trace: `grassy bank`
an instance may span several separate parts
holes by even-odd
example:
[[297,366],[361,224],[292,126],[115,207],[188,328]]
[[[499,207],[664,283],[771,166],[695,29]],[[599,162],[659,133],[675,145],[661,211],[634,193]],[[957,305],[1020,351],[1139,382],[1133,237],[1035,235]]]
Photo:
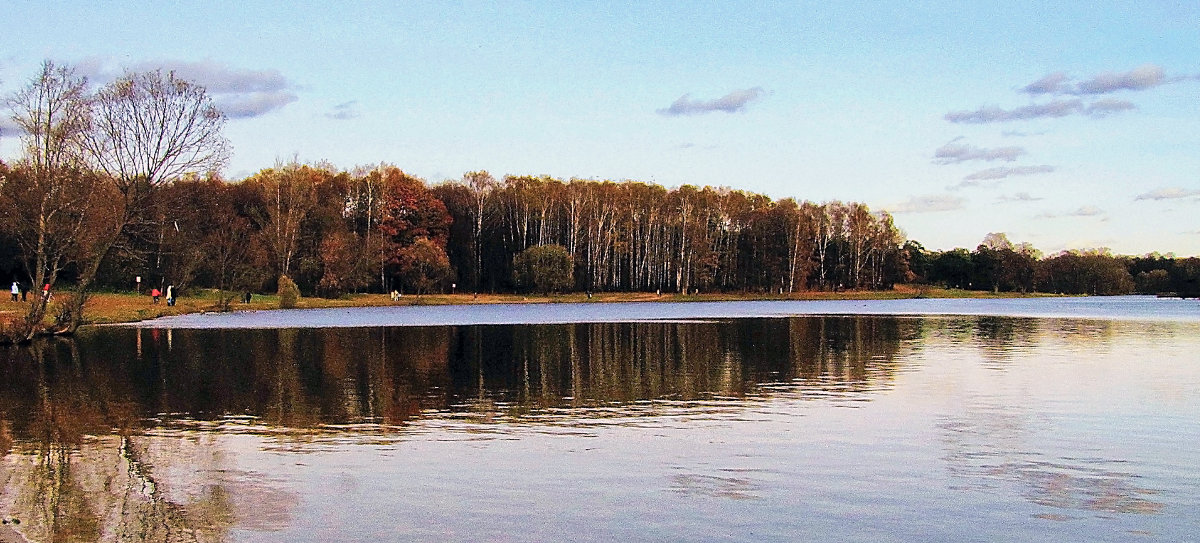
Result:
[[[981,298],[1043,296],[1038,294],[998,293],[904,285],[888,291],[803,292],[786,294],[742,293],[663,294],[647,293],[595,293],[590,297],[584,293],[552,295],[482,294],[464,294],[406,295],[394,302],[385,294],[354,294],[335,299],[302,297],[297,304],[297,308],[364,307],[368,306],[527,303],[677,302],[760,300],[872,300],[918,298]],[[214,311],[218,309],[217,292],[203,289],[178,298],[176,306],[168,307],[163,298],[156,305],[146,294],[126,293],[99,293],[91,296],[85,308],[85,320],[90,324],[133,322],[165,316]],[[0,303],[0,326],[7,325],[23,317],[27,302],[12,302],[5,298]],[[250,304],[234,302],[232,310],[265,310],[279,308],[278,296],[273,295],[254,295]],[[59,304],[65,303],[67,294],[52,301],[48,314],[51,321]]]

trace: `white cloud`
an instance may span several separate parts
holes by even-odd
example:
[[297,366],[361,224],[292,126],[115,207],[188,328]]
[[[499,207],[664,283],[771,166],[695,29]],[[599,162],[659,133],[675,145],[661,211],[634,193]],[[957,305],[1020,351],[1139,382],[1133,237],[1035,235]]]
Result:
[[168,59],[138,62],[120,67],[104,57],[89,57],[76,64],[76,68],[91,81],[102,84],[112,81],[122,76],[126,71],[139,72],[158,70],[173,72],[178,78],[187,80],[203,86],[212,97],[215,104],[228,116],[235,119],[257,117],[296,101],[295,86],[277,69],[242,69],[211,61],[188,61]]
[[1054,172],[1055,168],[1049,165],[1038,165],[1034,166],[996,167],[975,172],[964,177],[964,181],[977,181],[996,180],[1016,176],[1022,176]]
[[1083,206],[1073,211],[1064,213],[1053,213],[1047,212],[1039,214],[1034,218],[1042,218],[1046,219],[1070,217],[1096,217],[1104,215],[1104,211],[1095,206],[1087,205],[1089,206]]
[[1112,113],[1134,109],[1135,105],[1125,100],[1107,99],[1086,103],[1078,98],[1062,100],[1055,100],[1041,104],[1033,104],[1006,110],[996,106],[985,106],[973,111],[955,111],[947,113],[944,118],[952,123],[969,124],[980,124],[1044,118],[1056,118],[1074,115],[1082,115],[1094,117],[1104,117]]
[[1092,103],[1086,106],[1082,112],[1087,115],[1095,117],[1103,117],[1113,113],[1137,109],[1133,103],[1126,100],[1112,99],[1103,99]]
[[1187,189],[1180,187],[1170,187],[1166,188],[1162,188],[1138,195],[1135,200],[1162,200],[1179,199],[1200,196],[1200,189]]
[[1036,95],[1041,94],[1050,94],[1062,92],[1069,88],[1069,77],[1063,72],[1055,72],[1045,76],[1042,78],[1027,85],[1021,89],[1023,92]]
[[0,138],[13,137],[19,136],[23,133],[23,129],[15,122],[7,112],[0,112]]
[[338,120],[347,120],[359,117],[361,115],[357,108],[358,100],[352,100],[347,102],[341,103],[334,106],[332,110],[324,115],[328,118]]
[[216,96],[214,101],[218,108],[230,118],[236,119],[257,117],[286,105],[297,100],[297,96],[289,92],[255,92],[251,93],[223,94]]
[[885,206],[888,210],[895,214],[904,213],[918,213],[941,212],[962,209],[965,199],[949,195],[926,195],[924,196],[915,196],[906,201],[889,206]]
[[1063,72],[1053,72],[1023,87],[1021,91],[1030,95],[1053,94],[1092,95],[1107,94],[1120,91],[1138,91],[1145,90],[1169,83],[1185,80],[1186,78],[1167,78],[1162,67],[1152,64],[1145,64],[1126,72],[1105,72],[1076,83]]
[[1029,202],[1040,201],[1045,198],[1035,197],[1026,192],[1019,192],[1012,195],[1002,195],[996,201],[1001,203],[1008,202]]
[[945,165],[977,160],[990,161],[1000,160],[1009,162],[1014,161],[1020,156],[1026,153],[1025,148],[1012,146],[993,148],[983,148],[959,143],[955,140],[942,146],[935,151],[934,163]]
[[1078,113],[1082,107],[1082,102],[1078,98],[1068,100],[1057,100],[1042,104],[1034,104],[1007,110],[994,106],[985,106],[973,111],[958,111],[947,113],[944,118],[952,123],[978,124],[1042,118],[1051,118],[1062,117]]
[[1145,64],[1128,72],[1120,73],[1103,73],[1081,82],[1075,88],[1075,93],[1088,95],[1109,93],[1121,90],[1143,90],[1164,84],[1164,73],[1161,67],[1151,64]]
[[668,116],[693,115],[709,113],[718,111],[732,113],[743,111],[748,103],[761,97],[766,92],[760,87],[733,91],[722,97],[711,100],[692,100],[689,94],[684,94],[667,108],[656,110],[660,114]]

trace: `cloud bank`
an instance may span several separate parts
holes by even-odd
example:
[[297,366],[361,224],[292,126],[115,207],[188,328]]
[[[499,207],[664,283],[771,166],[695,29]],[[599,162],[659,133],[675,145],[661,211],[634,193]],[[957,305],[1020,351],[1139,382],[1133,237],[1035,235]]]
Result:
[[669,116],[695,115],[718,112],[734,113],[744,111],[747,104],[761,97],[766,92],[760,87],[733,91],[719,98],[711,100],[692,100],[689,94],[684,94],[667,108],[656,110],[659,114]]
[[198,62],[175,60],[144,61],[127,65],[121,69],[105,58],[91,57],[77,64],[77,69],[90,80],[100,83],[107,83],[120,77],[125,71],[138,72],[157,70],[174,73],[177,77],[194,82],[205,87],[215,103],[228,117],[236,119],[257,117],[281,108],[297,100],[294,86],[279,70],[269,69],[257,70],[236,68],[207,60]]
[[1200,79],[1200,74],[1168,77],[1161,66],[1153,64],[1146,64],[1125,72],[1104,72],[1078,82],[1062,71],[1050,73],[1018,89],[1022,93],[1035,97],[1050,96],[1056,97],[1048,102],[1007,109],[996,106],[983,106],[975,110],[951,111],[944,116],[945,120],[955,123],[977,124],[1081,115],[1097,118],[1137,108],[1131,101],[1112,98],[1093,99],[1100,96],[1123,91],[1135,92],[1148,90],[1167,84]]

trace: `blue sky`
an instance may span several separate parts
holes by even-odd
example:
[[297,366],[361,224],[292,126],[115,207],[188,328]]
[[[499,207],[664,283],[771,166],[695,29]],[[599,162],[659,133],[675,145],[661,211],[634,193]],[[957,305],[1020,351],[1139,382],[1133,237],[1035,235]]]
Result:
[[[1155,251],[1200,255],[1200,4],[1193,2],[968,2],[744,2],[512,2],[344,3],[206,2],[200,3],[15,2],[0,7],[6,26],[0,37],[0,92],[8,94],[28,82],[44,59],[73,64],[99,83],[129,69],[167,68],[205,84],[230,118],[225,131],[235,150],[225,176],[237,179],[281,160],[328,161],[343,169],[386,161],[435,183],[483,168],[496,175],[521,174],[722,186],[811,201],[852,200],[891,211],[907,235],[933,249],[974,248],[988,232],[1003,232],[1049,253],[1068,248],[1108,247],[1126,255]],[[18,157],[17,139],[6,121],[0,124],[0,158]]]

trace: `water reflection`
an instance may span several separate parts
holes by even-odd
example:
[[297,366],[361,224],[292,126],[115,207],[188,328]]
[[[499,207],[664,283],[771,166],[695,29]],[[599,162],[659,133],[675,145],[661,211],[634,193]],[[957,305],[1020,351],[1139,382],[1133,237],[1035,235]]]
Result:
[[[1169,503],[1155,486],[1142,483],[1137,466],[1099,452],[1060,454],[1043,445],[1053,428],[1025,398],[1030,382],[1010,378],[1054,370],[1053,361],[1071,358],[1061,371],[1072,375],[1088,368],[1080,362],[1123,347],[1132,336],[1151,341],[1196,333],[1191,324],[975,317],[934,318],[857,316],[744,319],[702,322],[248,330],[98,329],[72,340],[56,339],[0,351],[0,517],[21,519],[21,532],[33,541],[237,541],[237,530],[284,531],[301,517],[303,497],[283,474],[241,461],[247,450],[235,438],[253,436],[253,451],[280,455],[335,451],[366,444],[390,450],[416,433],[465,423],[443,440],[511,439],[515,427],[564,438],[596,436],[600,427],[651,428],[661,435],[694,430],[697,419],[752,425],[760,418],[790,431],[798,404],[855,413],[902,388],[908,375],[931,372],[934,390],[951,391],[978,378],[986,393],[964,393],[951,411],[924,412],[926,398],[915,392],[893,410],[920,412],[941,443],[908,444],[909,448],[932,447],[955,492],[1001,492],[1065,514],[1160,514]],[[739,444],[784,457],[754,469],[676,460],[663,477],[670,495],[696,501],[716,498],[741,504],[767,502],[792,480],[774,469],[822,456],[822,447],[839,436],[806,436],[807,441],[789,442],[782,431],[765,444]],[[861,447],[882,449],[903,433],[922,434],[919,425],[897,432],[843,415],[845,433],[862,432]],[[343,477],[336,485],[356,485]]]
[[889,387],[899,367],[898,358],[920,334],[920,321],[871,317],[760,319],[728,322],[599,324],[348,329],[208,330],[104,329],[74,341],[58,340],[37,344],[31,349],[11,349],[0,394],[0,412],[37,414],[12,420],[16,434],[75,446],[83,434],[136,431],[143,424],[162,426],[178,422],[231,420],[241,417],[269,427],[303,428],[370,423],[399,427],[415,417],[446,413],[464,413],[509,418],[542,413],[551,409],[622,406],[645,401],[697,401],[761,395],[782,385],[817,394],[859,395]]

